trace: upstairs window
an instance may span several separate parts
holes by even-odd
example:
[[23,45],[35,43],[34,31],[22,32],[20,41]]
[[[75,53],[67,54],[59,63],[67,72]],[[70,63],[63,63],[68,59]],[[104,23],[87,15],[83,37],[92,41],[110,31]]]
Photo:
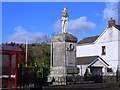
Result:
[[106,47],[104,46],[102,46],[102,55],[105,55],[106,53]]

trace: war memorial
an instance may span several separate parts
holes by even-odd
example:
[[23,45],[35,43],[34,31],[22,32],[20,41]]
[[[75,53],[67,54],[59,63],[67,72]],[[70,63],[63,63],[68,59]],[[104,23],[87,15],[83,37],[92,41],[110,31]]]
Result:
[[70,35],[67,31],[68,17],[68,13],[66,12],[67,8],[65,6],[64,9],[62,12],[62,33],[52,38],[51,49],[51,67],[50,74],[48,78],[48,80],[50,80],[54,79],[56,81],[52,84],[57,85],[66,85],[67,81],[66,83],[67,78],[74,79],[75,75],[76,77],[79,72],[79,70],[75,64],[76,56],[76,46],[77,38],[71,34]]
[[[43,90],[61,90],[59,89],[66,90],[70,89],[73,90],[106,90],[119,90],[119,83],[115,81],[114,83],[114,80],[116,80],[116,77],[104,77],[100,76],[94,77],[91,79],[87,81],[83,78],[82,79],[78,73],[81,73],[78,71],[80,71],[76,64],[76,58],[77,60],[76,54],[77,38],[71,34],[67,32],[68,24],[68,18],[67,7],[64,7],[63,11],[62,12],[62,17],[61,21],[62,25],[62,32],[58,35],[52,38],[51,47],[51,62],[50,73],[48,77],[48,82],[52,82],[49,86],[43,87]],[[103,82],[103,78],[107,78],[108,81]],[[94,82],[97,81],[99,81],[96,83]],[[100,78],[100,82],[99,80]],[[93,81],[94,79],[95,81]]]

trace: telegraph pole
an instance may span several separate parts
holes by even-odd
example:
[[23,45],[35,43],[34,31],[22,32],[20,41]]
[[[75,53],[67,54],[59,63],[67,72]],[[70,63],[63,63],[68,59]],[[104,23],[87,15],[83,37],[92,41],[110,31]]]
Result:
[[118,3],[118,23],[120,26],[120,0]]
[[26,32],[26,68],[27,66],[27,59],[28,47],[28,36]]

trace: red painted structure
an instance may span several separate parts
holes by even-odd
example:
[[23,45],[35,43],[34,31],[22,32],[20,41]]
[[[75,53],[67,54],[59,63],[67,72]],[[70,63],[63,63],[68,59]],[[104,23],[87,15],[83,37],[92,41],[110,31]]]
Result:
[[[6,67],[5,68],[2,72],[2,74],[1,78],[3,79],[7,79],[7,83],[8,87],[6,88],[11,88],[12,86],[12,80],[14,80],[14,84],[15,90],[17,89],[17,85],[18,71],[18,62],[19,64],[21,59],[22,60],[23,59],[25,63],[25,52],[24,48],[21,47],[21,45],[13,43],[9,43],[11,44],[2,44],[2,47],[0,47],[0,53],[2,53],[2,64],[3,62],[2,67]],[[29,56],[28,55],[28,60],[30,60]],[[20,58],[23,57],[22,59]],[[7,76],[6,74],[7,72]]]

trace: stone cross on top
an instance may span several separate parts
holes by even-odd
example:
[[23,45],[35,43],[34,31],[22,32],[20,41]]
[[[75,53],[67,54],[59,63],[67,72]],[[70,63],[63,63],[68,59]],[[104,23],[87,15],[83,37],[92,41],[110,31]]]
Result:
[[62,24],[62,33],[66,33],[66,31],[68,24],[68,18],[67,7],[64,7],[63,11],[62,12],[62,20],[61,18]]

